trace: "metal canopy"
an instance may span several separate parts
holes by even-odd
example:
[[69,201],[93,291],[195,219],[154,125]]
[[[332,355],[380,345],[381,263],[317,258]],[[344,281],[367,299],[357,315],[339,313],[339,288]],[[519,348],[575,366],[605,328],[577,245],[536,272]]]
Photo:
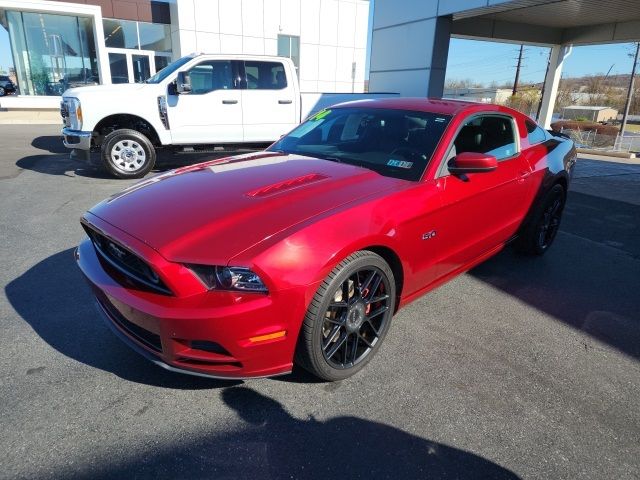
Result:
[[640,39],[640,0],[517,0],[461,12],[453,14],[453,34],[457,36],[476,38],[484,38],[527,43],[550,44],[568,43],[581,44],[636,41]]

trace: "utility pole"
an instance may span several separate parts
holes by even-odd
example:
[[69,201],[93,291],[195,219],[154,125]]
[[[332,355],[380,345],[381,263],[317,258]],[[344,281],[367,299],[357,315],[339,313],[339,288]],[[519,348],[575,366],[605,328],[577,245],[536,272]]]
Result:
[[543,97],[545,92],[545,88],[547,76],[549,74],[549,70],[551,63],[551,61],[552,49],[550,49],[544,78],[542,84],[540,94],[540,101],[539,99],[536,115],[536,120],[539,120],[540,116],[540,113],[542,105]]
[[521,66],[522,62],[523,52],[524,45],[520,45],[518,60],[514,82],[512,93],[512,96],[515,96],[517,92],[519,80]]
[[624,131],[626,127],[627,121],[632,95],[633,94],[634,80],[636,68],[640,51],[640,41],[636,45],[636,49],[633,63],[626,101],[622,121],[620,132],[621,138],[624,134]]

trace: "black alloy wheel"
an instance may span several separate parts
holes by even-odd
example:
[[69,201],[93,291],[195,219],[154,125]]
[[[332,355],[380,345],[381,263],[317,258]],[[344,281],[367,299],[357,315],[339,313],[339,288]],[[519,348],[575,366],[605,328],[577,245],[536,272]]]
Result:
[[348,377],[360,370],[369,360],[377,350],[388,330],[395,307],[395,285],[392,271],[386,262],[374,252],[362,251],[353,254],[336,267],[322,284],[313,300],[305,319],[299,344],[298,359],[301,365],[322,379],[333,381]]
[[544,210],[538,229],[537,236],[537,247],[541,250],[546,250],[552,243],[559,229],[560,222],[563,205],[563,198],[559,195],[555,195],[552,202],[549,203]]
[[531,216],[531,218],[521,231],[515,245],[518,250],[523,253],[533,255],[541,255],[545,253],[552,244],[559,230],[562,215],[566,199],[566,194],[562,185],[556,183],[542,199]]

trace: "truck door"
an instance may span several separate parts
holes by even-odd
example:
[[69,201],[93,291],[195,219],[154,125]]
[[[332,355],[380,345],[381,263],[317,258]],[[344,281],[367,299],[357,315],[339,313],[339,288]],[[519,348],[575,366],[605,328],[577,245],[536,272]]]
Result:
[[273,142],[296,126],[299,122],[297,91],[295,87],[295,80],[288,77],[284,63],[271,61],[243,61],[240,74],[242,79],[242,110],[244,125],[244,142]]
[[190,68],[189,72],[191,80],[192,89],[190,93],[178,95],[168,95],[168,114],[173,144],[204,144],[239,143],[243,141],[243,115],[241,103],[241,92],[237,80],[237,74],[238,62],[227,60],[203,60]]

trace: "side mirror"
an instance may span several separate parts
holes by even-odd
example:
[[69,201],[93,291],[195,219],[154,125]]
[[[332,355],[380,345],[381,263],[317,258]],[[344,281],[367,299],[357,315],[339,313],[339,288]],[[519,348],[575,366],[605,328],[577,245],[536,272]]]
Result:
[[189,72],[183,72],[178,72],[176,82],[176,90],[178,94],[186,94],[192,91],[190,76]]
[[488,154],[472,152],[464,152],[459,154],[448,162],[448,168],[449,172],[454,175],[460,175],[470,173],[480,173],[493,171],[497,168],[498,164],[496,157]]

